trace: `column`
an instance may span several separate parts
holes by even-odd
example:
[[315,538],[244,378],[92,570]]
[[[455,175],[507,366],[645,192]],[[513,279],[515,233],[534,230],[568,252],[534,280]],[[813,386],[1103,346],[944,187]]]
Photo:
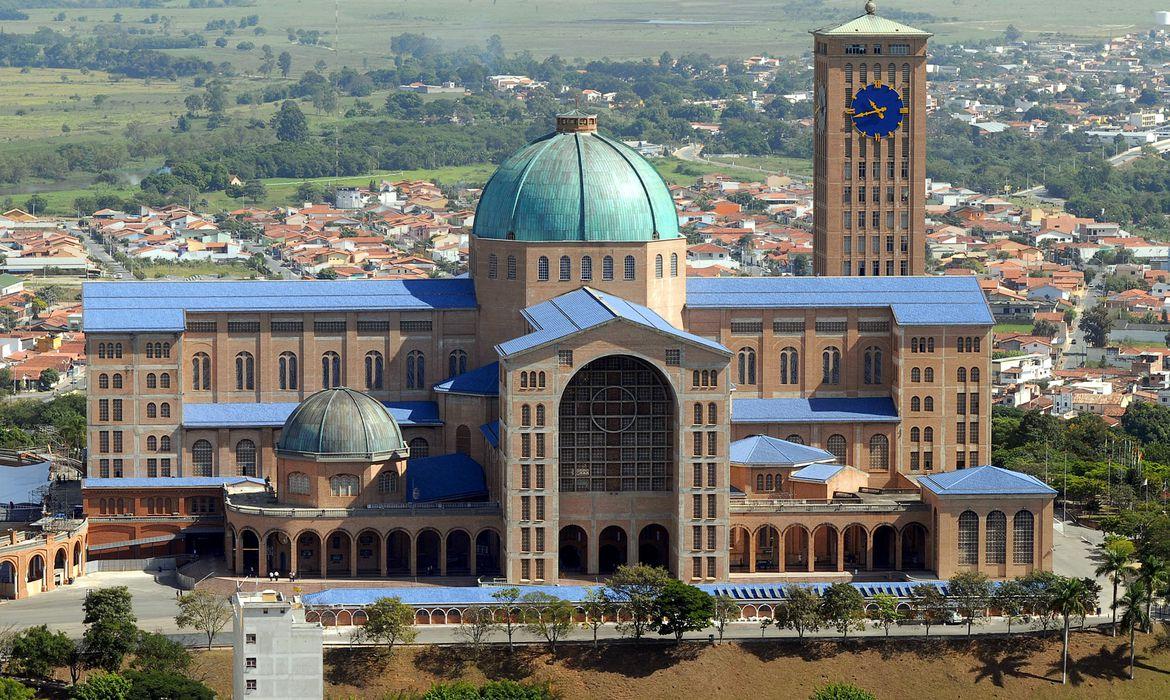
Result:
[[388,574],[388,537],[383,537],[379,536],[378,541],[379,551],[378,549],[379,569],[379,578],[387,578]]
[[986,514],[979,514],[978,519],[978,537],[976,557],[977,564],[975,568],[976,571],[983,571],[986,563],[986,558],[985,554],[986,548]]
[[748,555],[748,573],[756,574],[756,563],[757,559],[756,544],[756,536],[751,531],[747,531],[747,541],[746,543]]
[[290,535],[289,554],[289,571],[287,572],[290,576],[296,573],[297,571],[298,562],[297,535]]
[[1014,568],[1014,515],[1007,519],[1006,529],[1005,550],[1004,564],[1002,568],[1002,574],[1006,576]]
[[[477,564],[476,545],[475,538],[469,535],[471,537],[469,549],[469,560],[470,574],[473,578],[477,576]],[[546,548],[549,540],[546,538]]]
[[[440,535],[439,540],[439,572],[440,576],[447,576],[447,537]],[[535,570],[532,575],[535,576]]]
[[411,533],[407,536],[410,538],[409,567],[409,572],[412,577],[417,576],[417,533]]
[[865,571],[873,571],[874,551],[874,531],[870,532],[866,533],[866,544],[864,552],[865,559],[864,566]]
[[777,545],[776,549],[778,558],[777,563],[777,572],[784,572],[785,568],[785,539],[784,535],[781,531],[777,530]]
[[265,578],[268,573],[268,552],[266,538],[263,540],[258,540],[258,578]]
[[[599,531],[595,523],[589,534],[589,540],[587,541],[586,556],[586,572],[599,573],[600,569],[599,556],[599,550],[600,546],[599,537]],[[559,551],[559,532],[557,535],[558,549]],[[591,542],[593,546],[589,546]],[[546,479],[548,477],[546,472]]]
[[895,547],[895,570],[899,571],[903,570],[903,539],[900,533],[896,532],[894,541]]
[[844,559],[844,530],[840,528],[837,532],[836,569],[839,573],[845,570]]
[[235,545],[233,552],[233,571],[238,576],[242,574],[242,538],[239,532],[237,533]]
[[638,553],[638,543],[640,532],[633,522],[627,524],[627,564],[632,565],[637,564],[639,560]]
[[327,536],[323,537],[319,537],[319,545],[320,578],[324,579],[328,578],[328,571]]
[[350,553],[349,560],[350,578],[357,578],[358,574],[358,548],[357,537],[353,535],[350,535]]

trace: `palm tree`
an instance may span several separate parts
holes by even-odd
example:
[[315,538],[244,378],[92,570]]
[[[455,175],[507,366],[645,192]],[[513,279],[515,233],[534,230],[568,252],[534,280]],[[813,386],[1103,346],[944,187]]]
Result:
[[1062,685],[1067,683],[1067,673],[1070,619],[1076,616],[1084,614],[1092,608],[1088,593],[1089,589],[1083,579],[1061,577],[1051,585],[1049,602],[1051,611],[1061,616],[1063,623],[1062,674]]
[[1159,590],[1170,578],[1170,564],[1165,559],[1152,555],[1139,556],[1140,567],[1138,574],[1138,579],[1143,585],[1148,594],[1146,598],[1144,631],[1149,634],[1152,630],[1151,615],[1152,604],[1154,597],[1154,592]]
[[1130,567],[1133,561],[1133,545],[1127,540],[1106,541],[1099,547],[1100,562],[1095,571],[1095,575],[1099,577],[1105,576],[1112,584],[1112,637],[1117,635],[1117,609],[1120,583],[1130,572]]
[[1119,603],[1123,610],[1121,622],[1123,629],[1127,630],[1129,634],[1130,661],[1129,668],[1129,677],[1132,681],[1134,676],[1135,654],[1135,633],[1138,626],[1146,627],[1150,623],[1147,605],[1151,598],[1141,580],[1137,580],[1130,585]]

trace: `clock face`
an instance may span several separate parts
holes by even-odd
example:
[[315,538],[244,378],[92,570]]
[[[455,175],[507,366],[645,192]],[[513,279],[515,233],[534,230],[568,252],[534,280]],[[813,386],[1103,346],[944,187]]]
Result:
[[854,98],[851,108],[847,112],[857,130],[865,136],[876,138],[892,136],[903,120],[904,103],[897,91],[887,85],[869,84],[860,89]]

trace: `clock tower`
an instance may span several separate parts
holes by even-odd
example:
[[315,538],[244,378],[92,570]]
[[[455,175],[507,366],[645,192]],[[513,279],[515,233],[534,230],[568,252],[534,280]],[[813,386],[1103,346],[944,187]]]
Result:
[[864,15],[845,23],[812,31],[814,39],[814,272],[822,276],[904,276],[925,273],[925,214],[926,50],[929,33],[878,16],[874,2],[866,2]]

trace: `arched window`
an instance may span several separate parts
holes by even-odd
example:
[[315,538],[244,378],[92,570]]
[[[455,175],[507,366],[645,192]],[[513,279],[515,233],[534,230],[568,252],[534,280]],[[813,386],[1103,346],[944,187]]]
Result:
[[145,355],[148,360],[154,358],[154,343],[146,343],[145,350]]
[[560,257],[559,272],[559,281],[569,281],[571,278],[571,260],[569,256],[565,255]]
[[459,425],[456,430],[455,443],[455,452],[460,454],[469,455],[471,448],[471,437],[470,428],[466,425]]
[[498,264],[497,255],[493,253],[489,255],[488,262],[488,279],[497,279],[498,275]]
[[996,510],[991,512],[986,517],[985,528],[986,536],[985,551],[986,563],[991,564],[1006,564],[1006,517],[1003,512]]
[[538,379],[537,384],[538,388],[542,389],[546,388],[546,375],[544,371],[538,372]]
[[257,476],[257,459],[256,444],[251,440],[245,439],[240,441],[236,444],[235,451],[235,458],[238,475],[252,477]]
[[978,383],[980,380],[980,369],[977,367],[972,367],[970,370],[970,381],[973,383]]
[[147,450],[151,452],[157,451],[157,438],[152,435],[147,437]]
[[926,412],[933,412],[934,408],[934,401],[933,397],[928,396],[923,399],[923,410]]
[[701,425],[703,422],[703,405],[700,403],[696,403],[694,406],[694,412],[693,425]]
[[838,348],[834,347],[829,347],[822,352],[822,383],[837,385],[840,381],[840,352]]
[[300,472],[293,472],[288,475],[288,489],[291,494],[310,494],[310,479],[307,474]]
[[927,383],[933,383],[934,379],[934,368],[927,367],[924,371],[924,381]]
[[112,377],[112,385],[113,389],[119,389],[123,388],[123,376],[119,373],[115,373]]
[[1029,510],[1019,510],[1013,518],[1013,564],[1034,564],[1034,526],[1035,518]]
[[425,438],[419,437],[415,437],[409,441],[408,446],[411,458],[420,458],[429,456],[429,443]]
[[192,388],[196,390],[210,390],[211,386],[211,367],[210,358],[206,353],[198,352],[192,357]]
[[384,384],[384,359],[381,353],[377,351],[370,351],[365,356],[365,381],[367,389],[382,389]]
[[159,451],[163,452],[167,452],[171,451],[171,440],[169,436],[164,435],[160,438],[159,443]]
[[780,351],[780,384],[797,384],[799,381],[799,372],[798,368],[799,354],[796,348],[792,347],[787,347]]
[[919,443],[921,440],[921,433],[920,428],[916,427],[912,427],[910,433],[910,439],[912,443]]
[[926,427],[923,431],[923,441],[927,443],[934,443],[934,432],[933,427]]
[[235,360],[236,386],[237,390],[250,390],[255,388],[254,376],[255,370],[255,365],[254,358],[249,352],[241,352],[236,355]]
[[152,389],[157,387],[157,375],[153,373],[148,373],[146,376],[146,387]]
[[160,387],[166,389],[170,388],[170,377],[169,373],[165,372],[159,374]]
[[109,389],[109,375],[104,373],[99,375],[99,379],[98,383],[100,389]]
[[337,352],[329,351],[322,355],[321,359],[322,371],[322,388],[327,389],[341,386],[341,372],[340,357]]
[[738,380],[739,384],[752,385],[756,384],[756,354],[754,348],[741,348],[738,353]]
[[520,423],[522,427],[531,427],[531,407],[527,404],[521,405],[521,419]]
[[508,255],[506,262],[506,278],[509,280],[515,280],[517,277],[517,260],[515,255]]
[[882,362],[882,352],[879,348],[871,347],[866,349],[864,353],[863,370],[863,380],[865,384],[881,384],[883,371]]
[[935,348],[935,341],[933,337],[928,337],[926,340],[926,352],[934,352]]
[[916,367],[911,369],[911,382],[916,383],[921,382],[922,376],[920,368]]
[[765,478],[765,490],[770,491],[774,490],[774,478],[772,474],[767,474]]
[[123,348],[122,343],[114,343],[114,357],[120,360],[123,356]]
[[664,275],[664,262],[662,254],[657,254],[655,260],[655,277],[661,279]]
[[959,367],[957,370],[957,382],[967,382],[967,370],[963,367]]
[[171,343],[162,343],[162,357],[166,358],[170,358]]
[[758,492],[763,492],[764,490],[765,483],[763,474],[757,474],[755,479],[756,485],[755,490]]
[[883,435],[874,435],[870,437],[869,446],[870,470],[887,470],[889,466],[889,442],[887,437]]
[[836,462],[845,463],[846,459],[846,440],[841,434],[834,434],[829,437],[826,444],[829,452],[835,456]]
[[449,354],[449,377],[453,377],[467,373],[467,354],[464,350],[456,349]]
[[155,403],[151,402],[146,405],[146,418],[157,418],[157,406]]
[[602,270],[603,280],[614,280],[614,264],[612,256],[607,255],[603,257],[602,265],[603,269]]
[[960,515],[958,522],[958,533],[957,544],[959,565],[973,566],[978,564],[979,541],[978,528],[979,518],[975,512],[968,510]]
[[98,355],[99,359],[105,359],[107,354],[106,349],[106,343],[98,343]]
[[582,281],[591,281],[593,276],[592,261],[591,256],[586,255],[581,258],[580,277]]
[[545,256],[540,256],[538,259],[537,271],[538,269],[538,281],[548,281],[550,273],[549,266],[549,259]]
[[160,417],[165,418],[170,418],[170,404],[167,402],[162,402],[160,405]]
[[193,476],[212,476],[213,449],[211,444],[208,440],[200,439],[195,442],[192,447],[192,458]]
[[672,253],[670,260],[670,273],[671,277],[677,277],[679,272],[679,259],[677,253]]
[[635,279],[635,260],[633,255],[627,255],[624,260],[624,279],[628,281]]
[[803,439],[800,435],[794,434],[786,436],[785,440],[792,443],[800,445],[804,445],[805,444]]
[[545,406],[542,404],[536,404],[536,427],[544,427],[546,418],[545,415]]
[[715,425],[718,421],[718,411],[716,403],[712,402],[708,404],[707,416],[708,418],[708,424]]
[[360,483],[357,476],[350,474],[339,474],[330,478],[330,492],[332,496],[357,496],[360,491]]
[[298,363],[297,355],[292,352],[284,352],[279,355],[278,360],[279,388],[282,390],[297,390],[299,382]]
[[392,468],[388,468],[379,474],[379,493],[386,494],[396,493],[398,489],[399,474]]
[[407,353],[406,370],[406,388],[419,389],[425,388],[425,357],[422,351],[414,350]]
[[913,396],[911,399],[911,412],[917,412],[921,411],[921,399],[917,396]]

